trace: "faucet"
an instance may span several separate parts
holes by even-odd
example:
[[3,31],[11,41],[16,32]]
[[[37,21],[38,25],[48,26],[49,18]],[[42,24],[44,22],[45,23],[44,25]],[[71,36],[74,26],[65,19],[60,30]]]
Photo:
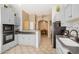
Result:
[[[71,35],[70,38],[75,41],[79,43],[78,33],[77,30],[73,30],[72,29],[70,33],[72,32],[73,31],[76,33],[76,36],[71,36],[73,35],[69,34]],[[72,39],[72,37],[73,37],[73,38]]]
[[70,36],[72,31],[73,32],[74,31],[76,34],[76,38],[78,38],[78,34],[77,30],[72,30],[70,32]]

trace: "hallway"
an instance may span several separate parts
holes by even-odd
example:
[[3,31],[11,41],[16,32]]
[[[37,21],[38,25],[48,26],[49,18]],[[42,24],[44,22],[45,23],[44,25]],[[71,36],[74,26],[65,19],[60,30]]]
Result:
[[47,52],[51,52],[55,49],[53,47],[52,49],[51,39],[50,39],[46,36],[44,36],[41,38],[40,49]]

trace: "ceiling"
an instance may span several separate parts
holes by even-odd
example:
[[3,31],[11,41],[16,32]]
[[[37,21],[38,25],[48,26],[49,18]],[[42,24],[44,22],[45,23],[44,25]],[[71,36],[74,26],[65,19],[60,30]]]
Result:
[[24,4],[19,6],[24,10],[29,12],[30,13],[37,15],[48,15],[52,13],[52,8],[56,5],[52,4]]

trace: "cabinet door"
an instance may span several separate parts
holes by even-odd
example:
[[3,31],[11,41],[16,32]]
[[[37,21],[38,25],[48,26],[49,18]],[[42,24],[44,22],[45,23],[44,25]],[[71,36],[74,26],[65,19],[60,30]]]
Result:
[[5,13],[5,9],[3,8],[1,8],[1,23],[4,24],[5,24],[6,17],[5,19],[6,16]]
[[67,5],[65,8],[65,20],[67,21],[71,19],[72,17],[72,5]]
[[23,42],[22,34],[18,34],[18,43],[20,44],[24,43]]
[[14,13],[10,7],[9,9],[9,22],[10,24],[14,24]]
[[1,18],[2,24],[9,24],[9,9],[7,8],[1,8]]
[[18,34],[15,34],[15,40],[18,44]]
[[28,35],[24,34],[23,35],[23,45],[28,45],[35,46],[36,42],[35,35],[29,34]]
[[29,35],[23,34],[23,45],[29,45],[30,44],[30,40]]
[[79,5],[77,4],[73,4],[72,7],[72,14],[73,18],[79,17]]
[[29,43],[30,45],[35,46],[36,44],[36,38],[34,34],[30,34],[29,37],[30,35],[29,40],[30,40]]

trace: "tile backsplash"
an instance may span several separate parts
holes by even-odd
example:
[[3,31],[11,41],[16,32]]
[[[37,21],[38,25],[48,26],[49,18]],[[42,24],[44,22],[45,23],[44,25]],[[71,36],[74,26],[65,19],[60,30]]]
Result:
[[73,30],[73,29],[78,31],[78,35],[79,33],[79,24],[71,24],[67,23],[66,25],[66,29],[70,31]]

